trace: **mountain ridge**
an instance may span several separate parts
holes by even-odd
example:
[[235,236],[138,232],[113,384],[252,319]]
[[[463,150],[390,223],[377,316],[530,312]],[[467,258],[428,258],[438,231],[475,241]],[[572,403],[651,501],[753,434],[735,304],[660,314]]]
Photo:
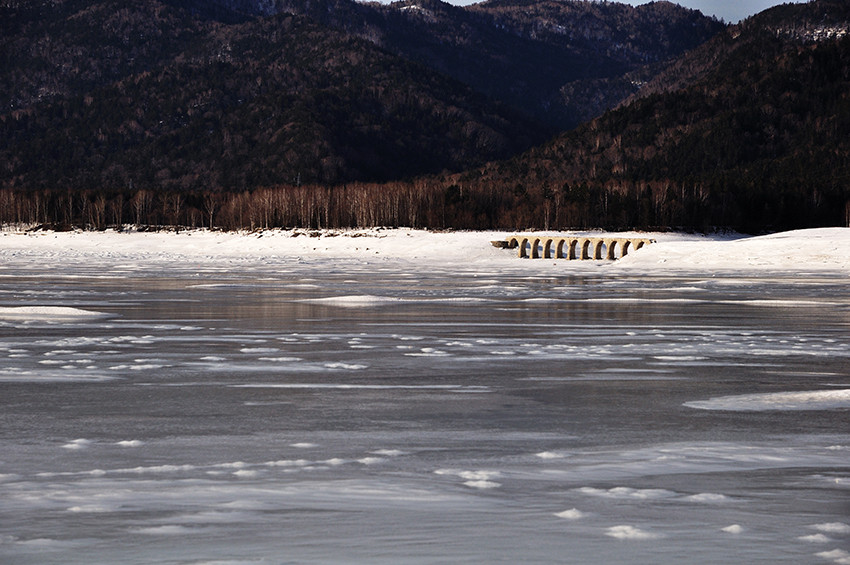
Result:
[[[108,64],[75,76],[99,87],[69,97],[32,90],[33,105],[0,113],[0,183],[14,191],[6,217],[72,222],[79,212],[91,225],[104,225],[89,212],[101,199],[114,208],[113,221],[186,222],[193,226],[205,214],[210,226],[241,227],[246,213],[251,226],[294,225],[329,227],[402,224],[414,227],[512,229],[723,227],[749,232],[850,223],[850,44],[848,6],[836,0],[777,6],[730,27],[674,60],[633,67],[623,74],[587,76],[557,87],[558,96],[591,98],[598,84],[610,89],[598,95],[597,108],[617,107],[538,146],[553,130],[536,128],[529,117],[421,61],[433,50],[440,56],[453,52],[422,31],[439,25],[441,14],[463,14],[450,29],[455,45],[479,40],[474,27],[497,16],[542,21],[540,16],[517,15],[515,3],[497,2],[483,15],[429,0],[373,9],[341,0],[310,2],[313,11],[335,5],[369,15],[348,20],[349,32],[308,15],[278,14],[235,24],[183,14],[199,31],[184,35],[175,31],[168,62],[113,81]],[[383,19],[412,22],[395,29],[423,53],[421,60],[389,50]],[[549,33],[547,22],[529,31],[511,23],[508,35],[486,29],[495,37]],[[466,65],[497,52],[455,51]],[[182,215],[162,212],[171,197],[181,202]],[[129,209],[147,191],[155,204]],[[260,57],[272,45],[287,56]],[[116,32],[110,49],[120,50],[122,35]],[[486,158],[484,150],[516,156]],[[47,205],[33,195],[37,190],[49,195]],[[549,0],[527,3],[548,10]],[[598,22],[577,30],[597,30]]]

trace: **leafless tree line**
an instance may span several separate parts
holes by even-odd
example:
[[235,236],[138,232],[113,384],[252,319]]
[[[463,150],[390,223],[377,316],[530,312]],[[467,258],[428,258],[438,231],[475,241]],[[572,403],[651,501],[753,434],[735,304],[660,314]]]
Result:
[[384,226],[431,227],[453,227],[456,204],[445,198],[442,186],[426,180],[393,184],[358,184],[335,186],[286,186],[241,192],[167,193],[145,190],[122,192],[47,190],[32,191],[8,189],[0,190],[0,223],[5,225],[40,226],[62,229],[71,227],[96,230],[127,225],[151,227],[194,228],[203,227],[229,230],[283,227],[336,228]]

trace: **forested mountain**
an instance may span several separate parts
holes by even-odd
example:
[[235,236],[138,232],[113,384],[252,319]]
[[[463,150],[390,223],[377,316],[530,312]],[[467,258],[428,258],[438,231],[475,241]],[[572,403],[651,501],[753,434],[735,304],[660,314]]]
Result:
[[544,130],[526,117],[443,75],[379,49],[374,44],[300,16],[284,14],[233,24],[197,20],[185,12],[150,0],[74,2],[62,4],[63,17],[19,17],[11,22],[21,31],[5,44],[2,57],[5,79],[0,120],[0,181],[4,186],[27,189],[61,187],[73,189],[240,190],[289,182],[336,183],[352,179],[385,180],[468,167],[490,159],[507,157],[544,139]]
[[751,231],[823,225],[850,225],[850,5],[841,0],[817,0],[808,4],[780,6],[743,21],[674,63],[627,104],[517,158],[496,163],[451,179],[476,211],[464,214],[502,226],[540,225],[549,227],[604,226],[615,227],[682,226],[696,228],[722,226]]
[[566,82],[578,80],[615,80],[647,63],[668,59],[710,37],[722,25],[695,12],[663,3],[637,9],[617,4],[572,1],[540,7],[540,27],[532,11],[521,18],[516,15],[537,5],[521,0],[522,9],[504,2],[464,10],[436,0],[408,0],[387,6],[342,0],[2,0],[0,10],[0,187],[30,190],[43,188],[125,190],[242,190],[285,183],[337,183],[355,180],[378,181],[463,169],[516,154],[622,99],[635,87],[570,96],[566,105],[561,90]]
[[641,78],[651,77],[660,62],[666,62],[709,39],[725,27],[721,22],[668,2],[652,2],[636,8],[626,4],[580,0],[493,0],[460,8],[438,0],[401,0],[390,4],[362,3],[346,0],[166,0],[212,18],[227,6],[232,16],[249,13],[258,14],[289,13],[306,15],[316,21],[365,39],[393,53],[440,71],[495,99],[510,104],[558,130],[569,129],[617,104],[636,90]]
[[[663,2],[632,9],[608,2],[497,0],[462,9],[433,0],[408,0],[388,6],[336,0],[181,0],[3,1],[0,64],[0,220],[102,225],[121,222],[217,225],[222,227],[395,225],[465,228],[731,228],[752,231],[850,223],[850,8],[843,0],[823,0],[779,6],[722,31],[677,59],[691,28],[698,37],[720,24]],[[565,116],[593,115],[620,102],[620,106],[523,154],[516,153],[542,141]],[[530,114],[546,118],[548,128],[539,126]]]

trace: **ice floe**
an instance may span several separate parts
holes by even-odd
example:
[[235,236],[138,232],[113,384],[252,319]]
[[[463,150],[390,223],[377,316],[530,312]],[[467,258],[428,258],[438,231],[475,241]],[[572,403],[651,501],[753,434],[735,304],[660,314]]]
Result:
[[578,520],[582,518],[586,517],[586,513],[574,508],[566,510],[554,514],[558,517],[567,520]]
[[655,533],[629,525],[619,525],[610,527],[605,531],[606,535],[622,540],[647,540],[658,539],[664,537],[662,534]]
[[0,320],[12,320],[43,321],[65,322],[78,320],[104,318],[110,317],[110,314],[102,312],[81,309],[72,307],[52,306],[19,306],[15,307],[0,307]]
[[783,410],[790,411],[843,409],[850,408],[850,389],[839,389],[836,390],[800,391],[751,394],[720,397],[699,401],[690,401],[683,404],[688,407],[703,410],[756,411]]

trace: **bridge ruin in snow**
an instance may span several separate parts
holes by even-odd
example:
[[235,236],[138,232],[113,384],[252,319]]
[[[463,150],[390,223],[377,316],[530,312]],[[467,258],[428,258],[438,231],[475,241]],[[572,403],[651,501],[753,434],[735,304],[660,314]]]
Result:
[[538,258],[580,260],[614,260],[623,257],[630,253],[656,241],[648,238],[608,236],[598,237],[576,236],[541,236],[515,235],[504,240],[491,242],[494,246],[511,249],[517,249],[518,258]]

